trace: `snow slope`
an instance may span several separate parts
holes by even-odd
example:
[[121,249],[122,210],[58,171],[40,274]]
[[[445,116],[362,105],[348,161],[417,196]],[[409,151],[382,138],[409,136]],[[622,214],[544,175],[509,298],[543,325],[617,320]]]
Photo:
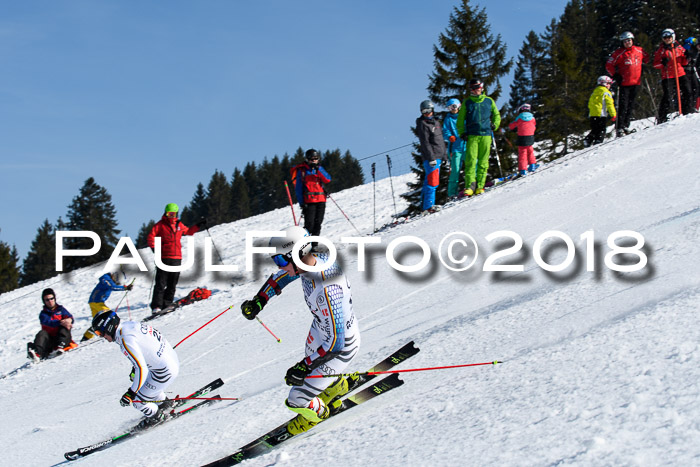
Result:
[[[503,360],[503,365],[407,373],[401,388],[332,420],[248,465],[373,465],[697,465],[700,454],[700,332],[695,314],[700,296],[700,183],[694,171],[700,140],[697,130],[700,116],[688,116],[558,160],[536,173],[427,217],[382,232],[382,245],[368,250],[367,270],[359,273],[355,248],[341,247],[342,260],[352,285],[355,310],[362,330],[362,350],[351,367],[361,371],[411,339],[422,351],[403,365],[403,369]],[[246,321],[235,307],[178,346],[182,368],[172,393],[185,394],[218,376],[226,380],[220,395],[243,398],[238,402],[224,402],[165,425],[105,451],[76,461],[76,465],[201,465],[229,453],[292,416],[283,404],[288,389],[281,380],[287,368],[300,359],[311,318],[298,285],[293,283],[267,306],[259,317],[283,339],[279,344],[256,322]],[[64,452],[110,437],[137,422],[140,413],[117,402],[129,385],[129,364],[115,345],[100,341],[0,380],[0,429],[6,450],[0,465],[51,465],[62,461]],[[99,272],[92,268],[0,296],[0,372],[4,374],[25,363],[25,343],[39,330],[40,289],[52,283],[60,302],[78,318],[74,334],[78,339],[90,321],[86,301]],[[209,300],[191,305],[152,323],[174,344],[229,307],[253,295],[275,266],[262,259],[252,273],[187,273],[178,284],[182,296],[198,284],[218,290]],[[209,229],[224,262],[242,267],[245,230],[278,230],[291,223],[289,208]],[[630,230],[643,235],[648,264],[639,272],[614,273],[604,264],[609,234]],[[401,274],[388,265],[384,252],[390,241],[404,235],[418,236],[430,245],[434,258],[424,271]],[[560,273],[547,273],[534,260],[536,238],[550,229],[566,233],[576,245],[574,264]],[[477,240],[481,252],[476,265],[467,272],[452,272],[434,259],[441,241],[448,233],[464,231]],[[369,184],[333,196],[363,234],[372,231],[373,185]],[[524,242],[523,250],[496,262],[525,265],[522,272],[483,272],[484,258],[513,244],[505,239],[488,242],[487,235],[502,230],[516,232]],[[148,315],[149,275],[137,274],[135,289],[120,309],[121,316],[141,319]],[[358,234],[330,202],[323,233],[339,245],[339,238]],[[387,222],[394,210],[388,179],[377,182],[377,225]],[[541,250],[550,265],[562,262],[566,254],[561,242],[549,242]],[[592,229],[596,243],[594,271],[587,271],[586,246],[579,236]],[[418,249],[403,249],[397,256],[405,265],[419,262]],[[404,187],[409,175],[394,179],[394,187]],[[195,235],[199,256],[206,233]],[[116,305],[121,295],[116,292],[107,304]],[[634,256],[625,256],[626,264],[637,262]]]

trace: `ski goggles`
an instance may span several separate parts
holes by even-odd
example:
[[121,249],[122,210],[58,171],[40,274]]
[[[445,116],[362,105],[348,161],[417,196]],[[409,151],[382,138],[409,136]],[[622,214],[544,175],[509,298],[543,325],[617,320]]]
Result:
[[461,109],[459,104],[453,104],[449,106],[448,105],[448,110],[452,111]]
[[286,266],[292,263],[292,258],[291,254],[279,254],[271,256],[271,258],[276,265],[281,268]]

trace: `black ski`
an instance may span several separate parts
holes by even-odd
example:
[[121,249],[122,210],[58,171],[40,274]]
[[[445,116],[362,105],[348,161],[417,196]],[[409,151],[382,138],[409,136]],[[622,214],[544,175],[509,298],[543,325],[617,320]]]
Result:
[[[69,461],[77,459],[107,448],[124,441],[151,428],[162,425],[161,424],[177,418],[196,409],[216,401],[220,396],[215,394],[212,399],[203,401],[183,410],[171,412],[171,415],[160,423],[155,424],[144,427],[136,426],[118,436],[72,451],[67,452],[63,455]],[[189,396],[189,398],[202,396],[224,385],[223,381],[219,378],[206,385]],[[180,407],[188,401],[180,399],[174,404],[174,408]]]
[[[204,466],[205,467],[216,467],[231,466],[239,464],[244,461],[261,455],[269,452],[281,444],[297,435],[289,432],[287,428],[289,423],[288,421],[252,442],[244,446],[234,453],[217,460]],[[343,404],[340,410],[331,416],[332,418],[343,412],[363,403],[381,394],[383,394],[397,387],[401,386],[404,382],[399,378],[398,374],[395,373],[382,379],[352,395],[343,400]]]
[[[236,465],[243,461],[268,452],[281,443],[295,436],[287,431],[287,427],[292,419],[244,446],[234,453],[209,464],[205,467]],[[334,416],[403,384],[397,374],[392,374],[365,388],[356,393],[345,398],[340,410],[333,414]],[[419,352],[413,341],[411,341],[371,368],[368,372],[375,372],[386,371],[408,359]],[[348,393],[369,382],[377,377],[377,375],[361,375],[349,388]]]

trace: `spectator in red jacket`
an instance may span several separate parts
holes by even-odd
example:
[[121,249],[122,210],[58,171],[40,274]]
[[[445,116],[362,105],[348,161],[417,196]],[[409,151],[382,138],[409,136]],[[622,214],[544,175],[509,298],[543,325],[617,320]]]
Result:
[[[154,225],[147,238],[148,245],[153,251],[155,247],[155,237],[161,237],[161,253],[162,263],[167,266],[180,266],[182,262],[181,239],[182,235],[193,235],[206,225],[206,220],[202,220],[193,226],[189,228],[178,219],[179,206],[174,203],[168,203],[165,208],[165,212],[160,221]],[[170,272],[157,268],[151,305],[152,313],[157,314],[167,311],[172,311],[175,292],[180,272]]]
[[676,86],[677,81],[681,96],[681,110],[683,114],[695,113],[695,110],[690,101],[691,93],[690,84],[683,68],[687,65],[687,58],[685,54],[685,50],[679,43],[675,41],[675,32],[671,29],[667,29],[662,32],[662,43],[656,51],[654,55],[653,66],[661,71],[663,95],[659,107],[657,123],[663,123],[668,119],[667,114],[671,105],[671,101],[675,102],[673,112],[678,108],[677,98],[678,92]]
[[72,348],[78,346],[72,340],[71,331],[74,320],[73,316],[62,306],[57,303],[55,294],[52,288],[47,288],[42,293],[42,300],[44,305],[40,313],[39,318],[42,328],[43,329],[36,334],[34,342],[29,342],[27,345],[28,358],[37,361],[50,355],[59,355]]
[[[314,149],[308,149],[305,154],[305,162],[296,166],[292,170],[292,177],[294,181],[297,200],[302,210],[304,217],[304,228],[313,236],[319,236],[321,231],[321,226],[325,215],[326,199],[326,194],[323,184],[327,184],[331,181],[331,177],[327,171],[320,165],[320,153]],[[313,248],[317,248],[317,242],[313,242]]]
[[638,89],[641,83],[642,63],[649,63],[650,55],[640,47],[633,44],[634,36],[631,32],[625,32],[619,37],[623,44],[610,57],[606,64],[606,70],[617,84],[619,93],[617,127],[617,137],[631,133],[629,126]]

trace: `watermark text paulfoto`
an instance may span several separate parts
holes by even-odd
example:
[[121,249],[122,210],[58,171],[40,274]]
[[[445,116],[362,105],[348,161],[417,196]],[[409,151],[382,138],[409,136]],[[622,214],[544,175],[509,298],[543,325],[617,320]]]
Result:
[[[608,234],[606,245],[608,249],[602,262],[610,270],[620,272],[635,272],[644,268],[649,260],[643,249],[645,242],[644,237],[636,231],[622,230]],[[549,272],[559,272],[568,268],[575,260],[578,249],[570,236],[562,231],[550,230],[537,237],[531,247],[532,256],[536,264],[542,269]],[[394,269],[400,272],[410,273],[422,271],[431,262],[432,254],[430,244],[417,236],[401,236],[389,242],[385,250],[386,261]],[[439,243],[437,257],[444,267],[457,272],[469,270],[478,262],[479,248],[477,241],[469,233],[459,231],[446,234]],[[492,252],[486,257],[481,268],[483,272],[524,272],[524,264],[504,264],[507,257],[522,258],[524,242],[521,236],[512,231],[503,230],[490,233],[483,238],[493,245],[500,239],[510,246]],[[63,272],[63,259],[70,256],[90,256],[98,253],[101,247],[101,239],[96,233],[89,231],[56,231],[56,271]],[[105,272],[121,265],[134,265],[144,272],[149,270],[131,239],[121,236],[104,268]],[[286,236],[283,231],[247,231],[245,242],[245,271],[252,271],[254,254],[269,256],[276,253],[273,247],[254,245],[255,240]],[[337,249],[331,241],[321,236],[308,236],[294,245],[292,255],[298,268],[305,271],[316,272],[324,270],[324,265],[309,266],[297,260],[300,248],[310,242],[318,242],[328,249],[328,262],[333,263],[337,257]],[[194,238],[190,236],[184,238],[189,253],[181,266],[163,265],[161,251],[161,237],[155,237],[154,251],[156,267],[169,272],[182,272],[192,267],[195,261]],[[366,270],[366,249],[368,245],[381,245],[381,237],[368,236],[364,237],[342,237],[340,243],[357,246],[357,269],[360,273]],[[595,234],[592,229],[579,235],[579,243],[583,248],[586,263],[586,271],[596,271]],[[204,269],[208,272],[239,272],[238,265],[214,264],[212,252],[213,242],[211,237],[204,237]],[[413,264],[404,264],[397,260],[397,250],[406,246],[420,250],[420,259]],[[551,245],[564,246],[566,253],[563,259],[555,264],[550,264],[543,253],[546,247]],[[87,238],[93,241],[92,249],[65,249],[63,243],[65,238]],[[616,257],[626,255],[626,261],[616,261]],[[124,248],[128,249],[128,255],[124,254]],[[630,256],[637,260],[629,261]]]

